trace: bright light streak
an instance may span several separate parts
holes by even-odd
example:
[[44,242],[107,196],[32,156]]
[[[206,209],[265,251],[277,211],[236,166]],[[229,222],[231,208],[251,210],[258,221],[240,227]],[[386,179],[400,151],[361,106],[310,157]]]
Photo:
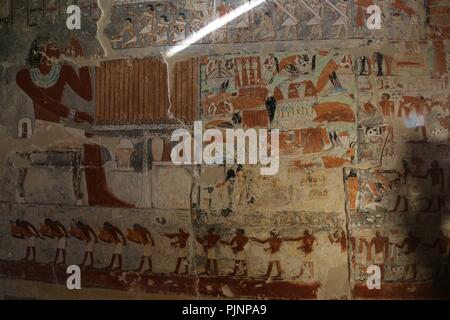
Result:
[[197,42],[206,36],[229,23],[238,17],[242,15],[263,3],[268,0],[249,0],[249,1],[221,17],[218,18],[211,22],[201,29],[188,37],[179,44],[173,47],[166,53],[166,57],[169,58],[180,52],[184,50],[191,45]]

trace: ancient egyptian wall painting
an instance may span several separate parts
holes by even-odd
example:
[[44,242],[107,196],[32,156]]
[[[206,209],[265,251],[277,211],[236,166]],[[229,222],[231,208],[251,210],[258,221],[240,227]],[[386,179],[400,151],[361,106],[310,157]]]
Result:
[[[264,177],[254,173],[250,167],[248,173],[228,173],[222,170],[221,179],[225,182],[215,187],[208,178],[202,187],[200,205],[202,209],[231,211],[235,208],[242,208],[248,211],[252,208],[295,209],[301,204],[302,210],[340,210],[342,206],[335,202],[326,200],[333,198],[339,189],[322,188],[332,179],[338,179],[341,175],[341,167],[355,161],[356,145],[355,83],[352,74],[352,58],[344,52],[319,51],[243,56],[209,57],[203,61],[201,79],[201,112],[206,126],[249,128],[280,128],[280,149],[282,165],[278,175],[271,177]],[[236,182],[233,188],[242,191],[233,191],[234,196],[229,198],[229,174],[236,175]],[[217,172],[217,168],[211,168],[211,172]],[[238,186],[242,183],[247,187]]]
[[[280,151],[282,155],[292,159],[292,165],[300,164],[302,156],[306,159],[318,154],[322,155],[322,161],[313,165],[320,167],[338,167],[345,163],[351,163],[351,157],[346,154],[354,143],[356,138],[355,85],[351,55],[341,51],[314,50],[302,52],[248,56],[209,57],[204,63],[202,70],[202,115],[207,125],[239,126],[245,128],[256,128],[263,127],[278,128],[282,130]],[[305,163],[311,162],[305,159]]]
[[[235,240],[244,243],[250,238],[248,246],[242,246],[244,253],[252,263],[247,266],[235,259],[234,272],[254,274],[267,276],[272,273],[282,286],[286,281],[303,289],[317,290],[327,282],[330,270],[341,267],[345,260],[345,249],[328,236],[344,231],[344,204],[332,200],[339,192],[339,188],[328,188],[329,181],[342,178],[342,166],[355,160],[354,154],[356,137],[355,86],[351,56],[342,51],[336,50],[324,51],[313,50],[301,52],[246,55],[210,56],[203,60],[201,71],[201,114],[206,126],[225,128],[281,128],[280,148],[282,165],[280,172],[275,177],[261,177],[253,167],[230,168],[226,170],[212,167],[205,169],[200,181],[199,200],[199,211],[196,216],[196,223],[205,234],[209,228],[225,224],[240,225],[242,229],[233,234]],[[268,218],[272,220],[272,231],[248,222],[253,220],[260,221]],[[320,262],[327,255],[334,255],[336,264],[326,267]],[[290,226],[293,221],[302,221],[303,228],[298,236]],[[324,222],[321,229],[313,225],[316,219]],[[299,265],[297,260],[299,256],[305,257]],[[256,261],[261,261],[257,270],[254,266]]]
[[[447,124],[448,114],[448,79],[446,75],[446,59],[442,46],[443,42],[393,42],[394,54],[377,52],[370,56],[363,56],[358,58],[357,83],[359,93],[358,98],[358,135],[359,139],[358,148],[359,161],[381,165],[383,158],[398,158],[398,153],[399,143],[417,143],[429,141],[435,144],[441,144],[446,142],[448,138],[448,128]],[[388,163],[394,160],[384,160]]]
[[345,175],[347,195],[347,208],[350,224],[350,229],[348,238],[350,251],[352,278],[355,284],[354,295],[363,298],[375,297],[365,284],[367,267],[376,264],[381,266],[383,280],[388,294],[403,297],[409,296],[405,284],[416,283],[418,291],[426,292],[429,288],[426,283],[431,279],[445,284],[447,259],[445,246],[449,225],[448,215],[440,215],[447,203],[444,181],[444,168],[448,166],[448,160],[444,161],[431,160],[420,158],[406,158],[394,169],[359,170],[347,169]]
[[0,1],[0,25],[4,28],[37,28],[60,25],[65,23],[67,19],[67,8],[75,4],[79,6],[81,11],[81,17],[83,22],[89,24],[89,29],[93,27],[95,30],[95,22],[101,18],[101,11],[96,0],[92,1],[86,0],[77,1],[69,0],[21,0],[17,1],[7,0]]
[[[148,53],[178,43],[216,17],[236,8],[242,1],[115,1],[102,12],[97,2],[79,1],[87,30],[67,33],[62,15],[66,1],[0,1],[0,41],[17,45],[1,47],[0,124],[0,275],[7,286],[0,290],[0,297],[20,279],[34,288],[50,284],[53,296],[66,289],[66,265],[82,265],[84,289],[107,289],[116,295],[218,298],[301,299],[448,298],[450,154],[449,139],[449,72],[448,5],[445,1],[428,1],[428,7],[418,1],[348,1],[340,0],[268,1],[195,45],[205,54],[178,56],[172,61]],[[280,171],[274,176],[261,176],[257,165],[205,166],[175,166],[171,161],[171,132],[180,127],[192,129],[195,120],[201,120],[205,129],[280,129]],[[365,7],[379,3],[388,22],[379,33],[365,29]],[[370,291],[366,288],[367,268],[375,264],[382,268],[383,290]],[[227,50],[227,44],[263,43],[260,50]],[[14,296],[28,296],[31,290],[21,286]],[[347,43],[327,45],[330,39],[346,39]],[[97,30],[101,30],[107,39],[98,39]],[[287,50],[270,50],[278,45],[286,46]],[[99,23],[102,13],[111,21]],[[111,44],[112,55],[101,40]],[[208,45],[221,43],[217,51]]]
[[[275,0],[267,2],[204,38],[201,43],[235,43],[322,39],[358,39],[362,38],[421,39],[425,38],[426,11],[423,2],[407,0],[378,1],[374,0]],[[112,20],[106,32],[114,49],[122,49],[165,46],[179,43],[215,19],[223,16],[246,2],[242,0],[226,0],[220,1],[200,0],[180,1],[115,1],[112,10]],[[444,32],[449,28],[445,19],[447,13],[444,1],[433,1],[429,14],[431,27],[438,32]],[[366,22],[369,15],[366,9],[372,5],[379,5],[386,21],[385,28],[381,30],[371,30],[367,28]]]
[[391,295],[407,296],[408,292],[401,283],[423,282],[417,290],[428,290],[424,285],[428,280],[445,281],[445,246],[448,229],[447,200],[448,158],[448,84],[446,58],[442,49],[443,42],[393,42],[394,54],[377,52],[372,55],[358,58],[357,83],[359,93],[358,110],[358,161],[370,165],[372,169],[358,170],[347,168],[343,171],[347,196],[346,209],[349,221],[349,246],[351,253],[352,278],[355,282],[354,295],[362,297],[375,297],[363,284],[366,278],[365,271],[372,264],[382,265],[383,278]]

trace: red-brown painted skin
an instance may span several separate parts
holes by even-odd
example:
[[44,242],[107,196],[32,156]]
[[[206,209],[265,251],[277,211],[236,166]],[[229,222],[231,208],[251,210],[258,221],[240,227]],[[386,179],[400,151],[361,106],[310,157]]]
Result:
[[[32,81],[29,67],[25,68],[18,72],[16,79],[17,85],[32,99],[35,113],[35,119],[43,120],[51,122],[58,122],[63,118],[68,118],[71,109],[62,103],[62,97],[67,84],[69,85],[76,94],[87,101],[91,101],[93,97],[90,71],[88,67],[80,67],[79,76],[72,66],[65,64],[61,66],[60,76],[54,85],[48,88],[41,88]],[[60,51],[54,44],[50,44],[44,49],[45,55],[49,58],[42,58],[42,60],[36,68],[43,74],[48,74],[51,70],[51,65],[47,60],[51,58],[58,58],[62,55]],[[90,115],[84,112],[76,111],[74,119],[75,122],[86,122],[93,124],[94,120]],[[76,56],[83,56],[83,52],[79,39],[71,38],[71,45]]]

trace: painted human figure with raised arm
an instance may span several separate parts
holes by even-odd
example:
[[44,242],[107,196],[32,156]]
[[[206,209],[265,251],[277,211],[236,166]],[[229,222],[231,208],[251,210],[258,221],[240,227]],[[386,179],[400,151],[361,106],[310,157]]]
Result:
[[247,263],[247,252],[248,244],[250,239],[245,235],[245,229],[237,229],[235,235],[230,242],[221,241],[222,244],[230,246],[233,252],[234,256],[234,261],[235,263],[233,272],[229,275],[233,276],[237,275],[239,270],[239,266],[242,264],[243,273],[246,278],[248,274]]
[[270,252],[270,257],[266,275],[265,277],[269,278],[272,272],[273,264],[275,264],[277,269],[277,277],[280,278],[282,277],[281,258],[281,254],[280,252],[281,246],[285,239],[279,237],[278,231],[270,231],[270,237],[264,240],[259,239],[255,237],[251,237],[250,239],[255,242],[262,244],[267,244],[270,246],[264,250]]
[[[22,219],[17,219],[15,222],[11,221],[11,233],[14,238],[23,239],[27,240],[27,245],[25,258],[21,260],[26,261],[36,262],[36,238],[42,238],[35,226],[31,223]],[[31,255],[31,260],[29,259]]]
[[316,237],[312,234],[311,234],[309,230],[305,230],[303,235],[298,237],[292,238],[286,238],[285,241],[300,241],[301,245],[297,248],[303,253],[303,258],[300,269],[299,278],[300,278],[304,275],[305,271],[309,271],[309,277],[312,278],[314,277],[314,264],[312,255],[314,246],[316,243]]
[[217,276],[219,272],[218,267],[217,256],[217,244],[219,243],[221,236],[215,233],[215,228],[209,228],[207,233],[205,236],[196,238],[197,242],[202,245],[205,251],[207,260],[206,262],[206,266],[204,274],[207,275],[209,272],[211,264],[212,263],[214,267],[214,272]]
[[188,239],[190,238],[190,234],[186,232],[183,228],[179,228],[178,233],[167,234],[166,233],[162,235],[170,239],[175,239],[175,241],[171,242],[171,246],[178,248],[177,261],[175,270],[172,274],[179,274],[181,265],[184,262],[185,270],[184,274],[186,275],[189,273],[188,254],[189,254],[188,249]]

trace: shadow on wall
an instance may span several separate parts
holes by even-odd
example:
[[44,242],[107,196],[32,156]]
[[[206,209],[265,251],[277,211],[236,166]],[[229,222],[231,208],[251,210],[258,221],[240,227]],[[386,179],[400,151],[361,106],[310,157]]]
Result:
[[[402,146],[403,150],[394,154],[389,169],[379,168],[368,170],[350,170],[347,174],[347,189],[351,185],[352,179],[357,178],[358,183],[357,208],[352,211],[351,199],[348,205],[351,252],[350,260],[355,283],[354,298],[417,298],[432,299],[449,297],[449,265],[450,229],[449,196],[450,191],[449,176],[448,144],[428,143],[407,143]],[[382,279],[381,290],[368,290],[366,283],[366,268],[370,265],[380,265]]]
[[[426,159],[413,156],[423,154],[424,147],[419,143],[411,143],[408,147],[411,158],[402,160],[403,173],[400,179],[400,191],[398,195],[394,214],[399,211],[402,200],[404,205],[405,214],[411,215],[408,222],[403,225],[399,225],[402,234],[406,236],[402,242],[394,246],[403,251],[405,262],[403,273],[405,281],[425,280],[432,283],[430,294],[439,297],[445,289],[442,285],[449,284],[450,277],[449,268],[450,258],[449,254],[450,240],[449,198],[450,188],[450,177],[447,144],[427,143],[425,148],[432,151],[426,154]],[[423,295],[427,294],[425,289]]]

